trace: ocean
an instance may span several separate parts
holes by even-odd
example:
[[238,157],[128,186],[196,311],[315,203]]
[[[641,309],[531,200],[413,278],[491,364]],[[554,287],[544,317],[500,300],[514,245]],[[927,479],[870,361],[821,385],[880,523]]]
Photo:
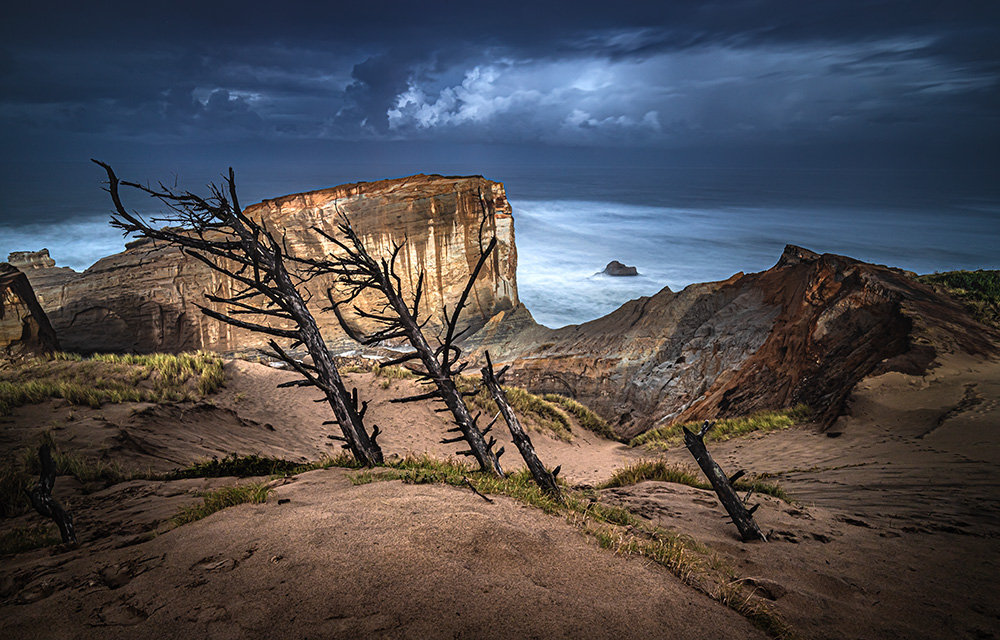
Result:
[[[830,252],[922,273],[960,269],[1000,269],[1000,197],[988,176],[852,171],[615,167],[580,167],[540,170],[508,165],[479,172],[504,183],[514,212],[520,298],[538,322],[553,328],[598,318],[631,299],[651,295],[666,287],[676,291],[692,283],[726,279],[735,273],[765,270],[778,261],[785,244],[795,244],[820,253]],[[12,193],[0,218],[0,260],[11,251],[47,248],[57,264],[83,270],[101,257],[123,250],[125,239],[107,224],[109,205],[99,187],[100,178],[88,165],[79,166],[80,178],[60,193],[29,184],[0,185]],[[244,203],[354,181],[414,173],[409,167],[368,168],[360,178],[347,166],[275,176],[271,171],[250,171],[243,183]],[[612,259],[638,268],[639,277],[613,277],[598,275]],[[439,173],[471,173],[457,170],[444,166]]]

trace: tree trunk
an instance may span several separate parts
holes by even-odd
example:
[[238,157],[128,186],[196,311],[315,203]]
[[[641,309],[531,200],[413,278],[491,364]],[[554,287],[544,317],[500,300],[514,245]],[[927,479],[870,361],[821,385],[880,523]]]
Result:
[[703,440],[704,436],[713,424],[707,421],[697,435],[683,427],[685,444],[712,485],[720,500],[738,530],[744,542],[755,540],[766,541],[766,537],[759,528],[750,513],[739,498],[730,479],[715,461],[707,450]]
[[556,480],[559,468],[553,472],[549,472],[537,456],[529,437],[523,428],[508,402],[505,394],[493,370],[493,366],[487,350],[486,355],[487,365],[481,369],[481,374],[487,389],[495,401],[509,428],[514,443],[517,447],[536,482],[543,491],[558,501],[562,503],[562,495]]

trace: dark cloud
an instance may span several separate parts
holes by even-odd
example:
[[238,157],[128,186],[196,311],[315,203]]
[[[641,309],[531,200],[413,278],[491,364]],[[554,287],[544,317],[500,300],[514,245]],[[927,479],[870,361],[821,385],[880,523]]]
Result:
[[383,2],[349,3],[146,3],[126,2],[66,3],[65,8],[26,2],[9,9],[0,29],[4,49],[0,50],[0,141],[8,158],[33,136],[82,135],[153,143],[311,140],[513,142],[535,147],[747,148],[770,144],[814,148],[813,154],[824,154],[824,145],[891,145],[903,139],[931,139],[959,150],[971,140],[998,140],[997,107],[1000,90],[1000,4],[993,2],[877,2],[760,0],[659,2],[514,2],[504,4]]

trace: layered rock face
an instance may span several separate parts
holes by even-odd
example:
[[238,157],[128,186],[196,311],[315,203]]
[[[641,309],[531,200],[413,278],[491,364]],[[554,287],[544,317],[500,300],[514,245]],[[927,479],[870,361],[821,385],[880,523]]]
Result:
[[[495,233],[499,246],[480,274],[462,320],[477,329],[496,313],[518,306],[513,220],[502,184],[479,177],[417,176],[399,179],[354,184],[269,200],[246,208],[246,214],[262,221],[277,238],[283,237],[288,253],[301,258],[323,258],[336,248],[312,230],[315,226],[336,237],[341,212],[346,215],[374,258],[388,257],[395,245],[403,245],[395,265],[406,295],[411,295],[420,273],[424,273],[424,293],[421,300],[422,317],[429,317],[431,335],[441,323],[442,308],[455,303],[480,255],[480,232],[486,242]],[[83,273],[52,267],[45,255],[21,253],[14,256],[24,268],[65,349],[79,352],[112,351],[152,352],[203,349],[234,351],[265,346],[265,337],[222,324],[203,315],[195,305],[213,306],[204,299],[205,292],[224,296],[231,292],[232,282],[179,250],[143,240],[131,243],[125,252],[102,259]],[[327,291],[332,288],[334,299],[342,299],[332,278],[315,278],[302,287],[320,327],[331,346],[352,344],[340,329],[334,313],[321,310],[329,305]],[[379,301],[372,296],[357,303],[370,311]],[[372,328],[359,319],[350,322],[361,330]]]
[[0,354],[10,358],[48,353],[59,349],[59,344],[55,333],[47,317],[38,302],[27,277],[18,269],[7,263],[0,263]]
[[957,302],[941,296],[903,272],[834,255],[819,255],[790,245],[775,268],[756,274],[739,274],[724,282],[693,285],[676,294],[666,289],[653,296],[632,301],[607,316],[582,325],[547,331],[522,320],[523,330],[513,334],[494,333],[492,351],[514,365],[508,379],[533,391],[570,394],[616,422],[619,433],[627,438],[672,421],[711,419],[806,403],[816,411],[821,422],[829,425],[842,411],[847,398],[859,379],[874,372],[896,370],[918,373],[930,366],[938,351],[957,349],[972,353],[995,354],[998,335],[972,320]]

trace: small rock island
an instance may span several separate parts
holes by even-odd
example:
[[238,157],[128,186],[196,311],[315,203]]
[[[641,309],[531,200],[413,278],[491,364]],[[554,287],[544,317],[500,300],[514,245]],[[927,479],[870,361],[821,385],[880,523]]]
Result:
[[620,277],[637,276],[639,275],[636,267],[632,266],[627,266],[616,260],[612,260],[600,274],[604,275]]

